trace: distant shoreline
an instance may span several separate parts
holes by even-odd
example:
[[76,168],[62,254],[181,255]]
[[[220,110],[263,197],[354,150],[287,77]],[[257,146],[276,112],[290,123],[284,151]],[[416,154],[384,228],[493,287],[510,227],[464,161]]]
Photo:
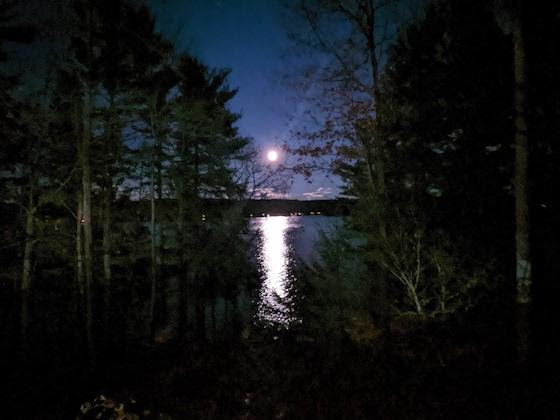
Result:
[[341,198],[338,199],[324,200],[304,200],[272,199],[248,200],[243,213],[249,216],[258,216],[269,215],[273,216],[280,215],[286,216],[295,215],[312,215],[335,216],[343,216],[348,215],[356,200]]
[[[356,200],[344,198],[336,199],[314,200],[279,199],[262,199],[240,200],[214,199],[204,199],[196,205],[197,209],[195,212],[210,215],[217,214],[226,209],[237,205],[241,206],[241,211],[244,216],[249,217],[304,215],[339,216],[348,216]],[[150,212],[150,200],[138,201],[123,199],[114,201],[113,207],[117,213],[126,214],[135,214],[148,220]],[[70,216],[65,208],[51,204],[47,204],[38,209],[38,214],[51,219],[64,219]],[[167,198],[156,202],[157,213],[161,216],[170,216],[176,205],[176,200]],[[12,203],[0,203],[0,208],[4,214],[11,214],[15,217],[19,210],[18,206]]]

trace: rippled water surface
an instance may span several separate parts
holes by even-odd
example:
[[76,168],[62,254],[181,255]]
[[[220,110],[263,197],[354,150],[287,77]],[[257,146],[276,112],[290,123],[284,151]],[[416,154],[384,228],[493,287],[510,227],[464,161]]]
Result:
[[290,315],[289,311],[290,297],[288,291],[290,282],[293,281],[293,269],[298,258],[310,263],[316,256],[314,246],[320,230],[327,232],[342,220],[337,217],[315,216],[271,216],[252,219],[252,227],[260,232],[260,238],[257,256],[263,277],[263,282],[259,296],[258,317],[264,320],[286,324],[290,322]]

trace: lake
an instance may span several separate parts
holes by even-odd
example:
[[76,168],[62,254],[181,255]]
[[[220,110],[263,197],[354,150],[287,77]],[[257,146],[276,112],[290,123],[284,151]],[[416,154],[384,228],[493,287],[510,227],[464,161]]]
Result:
[[303,216],[272,216],[252,218],[250,222],[253,229],[259,232],[259,239],[256,254],[263,280],[259,295],[258,310],[257,316],[262,320],[285,324],[291,321],[288,309],[289,302],[288,287],[293,278],[293,271],[299,260],[310,263],[317,258],[317,252],[315,246],[320,231],[329,232],[342,223],[342,217],[336,217],[313,215],[305,215]]

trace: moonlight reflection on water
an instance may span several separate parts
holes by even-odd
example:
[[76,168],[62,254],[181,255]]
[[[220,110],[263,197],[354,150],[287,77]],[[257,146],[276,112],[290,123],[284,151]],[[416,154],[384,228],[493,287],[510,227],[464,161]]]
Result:
[[315,216],[273,216],[253,218],[251,222],[253,229],[258,230],[260,238],[259,247],[255,250],[255,254],[261,268],[263,282],[260,289],[257,317],[261,320],[287,325],[295,320],[292,311],[292,295],[295,291],[292,285],[295,280],[294,271],[297,262],[304,262],[308,264],[316,260],[318,256],[314,245],[319,237],[319,231],[328,232],[342,223],[342,219],[338,217]]
[[292,224],[289,217],[283,216],[269,216],[259,220],[258,225],[261,231],[262,245],[259,258],[264,277],[260,298],[259,310],[258,317],[264,320],[277,322],[285,324],[289,322],[287,284],[290,274],[290,265],[292,262],[290,244],[287,237],[288,231]]

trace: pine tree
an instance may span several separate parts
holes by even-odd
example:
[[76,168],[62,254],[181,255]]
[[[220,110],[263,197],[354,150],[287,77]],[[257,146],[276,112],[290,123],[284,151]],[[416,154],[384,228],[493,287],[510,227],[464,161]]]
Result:
[[204,289],[210,286],[203,278],[201,270],[207,263],[205,253],[196,253],[203,242],[213,243],[207,236],[210,232],[202,219],[202,204],[204,199],[217,198],[229,198],[238,196],[244,187],[236,183],[233,176],[233,161],[240,158],[247,143],[246,139],[239,137],[233,124],[239,117],[227,109],[227,102],[236,94],[226,85],[227,71],[212,72],[192,57],[181,56],[177,66],[177,73],[179,77],[178,94],[174,102],[176,127],[173,136],[175,143],[175,155],[173,159],[172,174],[178,204],[179,256],[183,277],[180,281],[180,332],[186,325],[185,317],[189,284],[189,272],[194,278],[193,288],[196,299],[198,333],[202,334],[204,330]]

